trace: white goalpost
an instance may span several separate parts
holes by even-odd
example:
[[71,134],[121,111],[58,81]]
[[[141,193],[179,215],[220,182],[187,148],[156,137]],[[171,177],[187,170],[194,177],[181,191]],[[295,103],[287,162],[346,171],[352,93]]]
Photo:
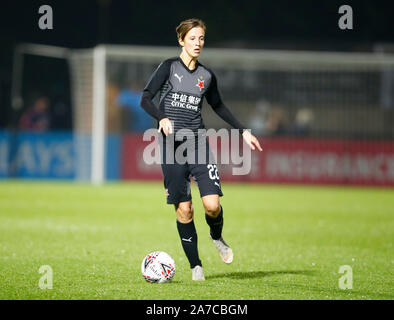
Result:
[[104,170],[105,166],[105,146],[106,124],[106,67],[106,50],[104,46],[99,46],[94,49],[93,56],[93,98],[92,121],[92,159],[96,159],[92,161],[91,170],[91,180],[93,184],[100,184],[104,182],[105,178],[105,174]]

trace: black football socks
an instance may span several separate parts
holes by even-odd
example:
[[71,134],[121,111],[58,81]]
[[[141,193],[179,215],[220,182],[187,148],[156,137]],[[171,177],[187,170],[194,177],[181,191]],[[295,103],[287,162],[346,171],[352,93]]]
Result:
[[197,235],[193,219],[191,222],[185,224],[180,222],[177,219],[177,227],[181,240],[182,246],[191,266],[189,267],[193,268],[198,265],[202,266],[201,260],[199,258],[197,244]]
[[213,240],[217,240],[221,238],[222,234],[223,224],[223,209],[221,205],[221,211],[217,217],[215,218],[212,217],[206,214],[205,213],[205,218],[207,223],[210,227],[210,234]]

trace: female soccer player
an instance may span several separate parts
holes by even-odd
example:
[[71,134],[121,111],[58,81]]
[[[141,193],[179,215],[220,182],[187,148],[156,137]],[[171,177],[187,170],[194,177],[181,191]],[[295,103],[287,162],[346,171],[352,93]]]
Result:
[[[213,72],[197,60],[204,46],[204,40],[206,28],[204,22],[198,19],[190,19],[181,22],[176,29],[179,44],[182,49],[180,56],[163,61],[155,71],[144,89],[140,104],[149,114],[159,121],[158,132],[162,132],[162,138],[175,134],[182,129],[188,129],[197,140],[194,145],[196,155],[201,150],[207,158],[211,152],[206,137],[198,140],[199,129],[204,128],[201,113],[202,102],[204,97],[218,115],[233,127],[243,131],[242,135],[244,140],[253,149],[262,150],[257,139],[238,122],[229,110],[223,103],[217,87],[217,81]],[[192,270],[192,280],[205,280],[202,267],[197,248],[197,235],[193,219],[194,213],[190,190],[190,176],[197,182],[205,213],[205,217],[210,229],[210,235],[223,261],[230,264],[233,260],[233,254],[232,250],[222,237],[223,219],[223,209],[218,199],[222,194],[216,163],[202,163],[191,161],[183,163],[165,161],[161,164],[168,204],[174,204],[177,217],[177,227],[183,248],[188,259]],[[160,90],[159,108],[151,101]],[[164,140],[160,147],[164,155],[170,143]],[[179,141],[174,140],[173,146],[174,150],[185,140]],[[201,149],[201,140],[204,145]]]

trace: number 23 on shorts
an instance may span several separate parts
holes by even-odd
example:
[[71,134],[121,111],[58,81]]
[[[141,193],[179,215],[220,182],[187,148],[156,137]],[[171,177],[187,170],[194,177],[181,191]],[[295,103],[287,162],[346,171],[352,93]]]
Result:
[[215,179],[219,180],[219,177],[217,168],[216,164],[210,164],[206,166],[209,170],[209,178],[212,180],[217,180]]

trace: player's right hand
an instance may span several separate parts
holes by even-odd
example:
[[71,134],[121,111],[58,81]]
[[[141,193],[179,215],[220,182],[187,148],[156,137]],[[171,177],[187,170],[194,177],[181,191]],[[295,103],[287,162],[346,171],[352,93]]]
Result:
[[161,121],[160,119],[158,131],[159,133],[162,129],[163,131],[163,132],[167,137],[167,135],[172,133],[173,132],[171,120],[170,122],[169,118],[163,118]]

